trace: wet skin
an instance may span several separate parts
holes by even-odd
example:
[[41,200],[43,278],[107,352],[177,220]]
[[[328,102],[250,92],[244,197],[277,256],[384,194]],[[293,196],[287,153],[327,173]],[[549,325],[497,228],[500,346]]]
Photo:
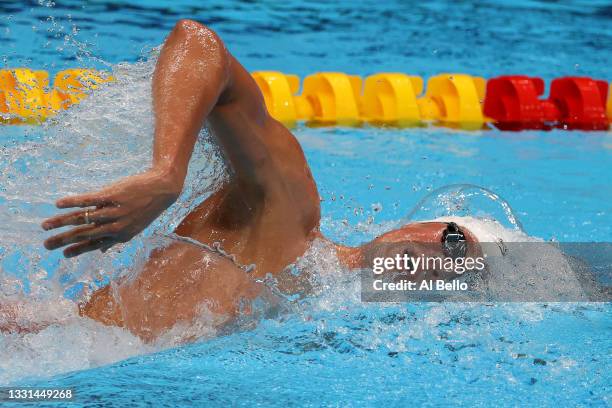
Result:
[[[238,313],[241,304],[260,295],[265,289],[254,280],[270,273],[277,274],[303,254],[313,239],[322,237],[319,231],[320,214],[319,195],[304,154],[296,138],[281,124],[269,116],[259,89],[250,75],[226,49],[219,37],[210,29],[194,21],[180,20],[166,40],[159,57],[153,79],[155,126],[153,160],[151,168],[140,174],[126,178],[99,191],[61,199],[56,203],[59,208],[82,208],[45,220],[42,225],[45,230],[69,226],[77,226],[45,240],[45,247],[51,250],[63,247],[65,256],[76,256],[89,251],[105,250],[118,243],[127,242],[145,228],[179,197],[197,134],[206,122],[220,148],[231,176],[219,189],[188,215],[176,229],[176,233],[210,245],[216,241],[242,265],[255,264],[255,270],[248,275],[234,263],[218,254],[184,242],[177,242],[153,252],[141,271],[133,277],[120,280],[95,292],[87,304],[81,305],[81,314],[106,324],[125,327],[150,342],[179,322],[194,320],[204,307],[219,318],[219,324],[224,324]],[[335,246],[339,257],[349,268],[370,267],[368,260],[377,252],[390,257],[390,248],[400,254],[420,242],[440,242],[446,224],[432,222],[407,225],[387,233],[360,247]],[[473,235],[464,229],[468,241],[475,241]]]

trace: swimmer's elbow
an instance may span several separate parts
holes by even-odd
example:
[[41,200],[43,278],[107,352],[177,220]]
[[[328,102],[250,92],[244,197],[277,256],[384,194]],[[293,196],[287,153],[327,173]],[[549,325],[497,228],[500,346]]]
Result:
[[216,32],[203,24],[193,20],[187,19],[181,19],[175,25],[171,33],[171,37],[178,38],[180,42],[186,44],[188,48],[194,50],[199,53],[202,61],[205,61],[208,68],[215,67],[221,70],[223,74],[228,74],[230,61],[229,54],[222,40]]
[[219,51],[225,51],[225,45],[222,40],[216,32],[207,26],[196,21],[188,19],[180,19],[175,25],[171,33],[181,37],[184,41],[196,43],[205,50],[221,55],[227,54]]
[[187,19],[180,19],[175,25],[172,32],[187,37],[191,38],[195,35],[200,41],[221,45],[222,41],[215,31],[203,24],[193,20]]
[[185,31],[196,30],[204,28],[204,29],[208,29],[208,27],[194,20],[190,19],[181,19],[179,20],[178,20],[174,27],[174,30],[179,31]]

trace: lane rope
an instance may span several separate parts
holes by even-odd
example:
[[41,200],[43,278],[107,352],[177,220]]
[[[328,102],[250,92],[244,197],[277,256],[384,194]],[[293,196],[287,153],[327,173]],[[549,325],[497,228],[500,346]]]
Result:
[[[503,130],[552,129],[609,130],[612,119],[612,92],[607,81],[584,77],[569,76],[554,79],[551,83],[548,98],[542,98],[546,86],[541,78],[521,75],[501,76],[489,79],[465,74],[444,73],[430,77],[425,85],[423,78],[402,73],[377,73],[364,78],[339,72],[319,72],[306,76],[301,83],[298,76],[275,71],[259,71],[251,73],[261,91],[270,114],[276,119],[291,127],[300,122],[320,126],[357,126],[366,123],[376,126],[409,127],[431,124],[469,130],[478,130],[493,127]],[[107,72],[80,68],[65,70],[57,73],[50,88],[48,72],[25,68],[0,70],[0,124],[39,124],[82,100],[100,86],[116,80]]]

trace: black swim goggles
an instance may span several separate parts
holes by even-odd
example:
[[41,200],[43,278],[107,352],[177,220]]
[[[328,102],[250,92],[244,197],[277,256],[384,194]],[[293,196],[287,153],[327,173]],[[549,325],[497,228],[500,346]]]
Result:
[[449,222],[442,235],[441,242],[442,242],[444,255],[453,259],[460,258],[465,258],[467,253],[467,242],[464,233],[455,222]]

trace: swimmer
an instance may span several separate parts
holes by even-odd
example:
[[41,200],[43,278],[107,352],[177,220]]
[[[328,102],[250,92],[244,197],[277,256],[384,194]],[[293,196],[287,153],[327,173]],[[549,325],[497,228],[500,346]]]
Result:
[[[147,341],[152,341],[179,322],[194,320],[203,306],[225,324],[238,314],[242,304],[261,295],[266,288],[256,280],[270,274],[277,275],[303,255],[314,239],[325,239],[319,231],[320,203],[317,187],[299,143],[289,130],[268,114],[262,94],[251,76],[229,52],[215,32],[196,21],[180,20],[170,33],[161,50],[152,81],[155,124],[152,166],[142,173],[125,178],[98,191],[57,200],[58,209],[80,208],[45,220],[41,225],[46,231],[71,225],[75,227],[47,239],[44,244],[49,251],[64,247],[64,256],[73,257],[94,250],[106,250],[116,244],[127,242],[142,231],[176,200],[181,193],[197,135],[206,123],[219,147],[230,173],[229,180],[188,215],[174,232],[212,247],[215,242],[220,242],[223,250],[235,256],[236,263],[218,252],[182,242],[176,242],[154,251],[136,276],[118,280],[96,291],[88,302],[80,307],[81,314],[106,324],[124,327]],[[440,243],[440,255],[455,251],[462,243],[478,242],[468,229],[453,223],[427,222],[410,224],[386,233],[359,248],[334,244],[339,259],[349,268],[371,267],[370,260],[376,257],[391,257],[411,251],[425,243]],[[239,265],[251,265],[255,268],[247,274]]]

